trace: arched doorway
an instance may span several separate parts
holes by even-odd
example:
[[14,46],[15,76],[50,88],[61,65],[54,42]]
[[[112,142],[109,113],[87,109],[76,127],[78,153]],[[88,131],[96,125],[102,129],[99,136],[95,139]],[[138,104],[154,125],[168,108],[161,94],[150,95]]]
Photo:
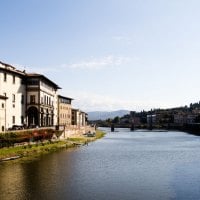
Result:
[[38,109],[37,108],[32,106],[32,107],[29,108],[27,112],[28,120],[28,126],[38,126],[39,125],[38,114]]

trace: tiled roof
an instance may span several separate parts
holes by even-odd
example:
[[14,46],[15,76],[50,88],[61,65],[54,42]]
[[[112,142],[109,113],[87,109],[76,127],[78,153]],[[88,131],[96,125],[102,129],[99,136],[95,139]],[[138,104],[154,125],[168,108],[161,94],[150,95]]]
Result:
[[67,97],[60,95],[57,96],[60,98],[71,100],[75,100],[73,98]]
[[61,87],[60,87],[55,83],[49,79],[45,76],[41,74],[33,73],[27,73],[26,76],[29,77],[35,77],[45,80],[51,84],[57,89],[61,89]]

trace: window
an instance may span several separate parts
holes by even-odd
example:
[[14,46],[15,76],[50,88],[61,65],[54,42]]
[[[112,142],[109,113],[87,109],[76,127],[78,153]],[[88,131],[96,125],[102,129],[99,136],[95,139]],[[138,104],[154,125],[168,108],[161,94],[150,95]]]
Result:
[[6,93],[4,93],[5,98],[6,97]]
[[24,104],[24,95],[22,95],[21,98],[21,104]]
[[13,84],[15,84],[15,75],[13,75]]
[[2,108],[4,108],[4,103],[2,103]]
[[24,124],[24,116],[21,116],[21,124]]
[[41,104],[43,104],[43,97],[41,97]]
[[12,97],[12,102],[15,102],[15,94],[13,94]]
[[3,133],[5,129],[3,125],[2,127],[2,131]]
[[8,74],[4,73],[4,82],[8,81],[7,80],[7,75]]
[[39,85],[39,83],[38,79],[31,79],[27,81],[27,84],[30,85]]
[[35,95],[30,95],[30,103],[35,103]]
[[15,124],[15,116],[12,116],[12,123]]

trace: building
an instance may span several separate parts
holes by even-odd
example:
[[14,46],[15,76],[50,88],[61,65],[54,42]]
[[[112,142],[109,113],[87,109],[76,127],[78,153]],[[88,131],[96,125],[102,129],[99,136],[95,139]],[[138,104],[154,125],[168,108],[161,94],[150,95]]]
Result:
[[174,114],[174,124],[177,126],[182,126],[187,123],[187,114],[182,112]]
[[155,125],[156,121],[157,121],[156,116],[157,115],[153,114],[151,115],[147,115],[147,124],[150,125],[148,126]]
[[43,75],[39,74],[29,74],[24,71],[17,70],[16,68],[6,63],[0,62],[0,130],[1,132],[6,130],[14,125],[39,126],[41,127],[46,126],[52,126],[57,124],[57,92],[60,87],[56,84]]
[[72,109],[72,125],[78,126],[79,127],[86,126],[87,120],[87,114],[84,112],[78,109]]
[[25,120],[26,112],[26,81],[25,83],[26,76],[25,72],[20,71],[18,70],[14,67],[10,65],[0,62],[0,103],[1,101],[0,108],[1,106],[0,115],[0,131],[4,131],[16,124],[24,124]]
[[0,95],[0,132],[4,132],[6,127],[6,101],[8,98],[4,96]]
[[80,126],[85,126],[86,124],[86,116],[87,116],[85,112],[81,111],[80,111],[79,115],[80,121],[79,119],[80,123]]
[[67,127],[74,125],[79,128],[86,125],[87,114],[77,109],[72,109],[71,104],[73,99],[71,98],[58,95],[58,90],[61,89],[58,85],[49,79],[45,76],[41,74],[33,73],[26,73],[25,70],[23,71],[18,70],[14,67],[6,63],[0,62],[0,132],[3,132],[14,126],[37,127],[48,127],[57,125]]
[[73,99],[68,97],[63,97],[65,96],[58,95],[58,123],[59,126],[69,127],[72,123],[72,109],[71,104]]
[[77,109],[72,108],[72,125],[73,125],[77,126],[79,123],[79,110]]
[[26,107],[27,113],[27,122],[28,126],[41,126],[39,127],[48,126],[53,126],[57,124],[57,90],[61,88],[56,84],[43,75],[39,74],[27,74],[26,77],[26,82],[27,86],[26,93],[27,109]]

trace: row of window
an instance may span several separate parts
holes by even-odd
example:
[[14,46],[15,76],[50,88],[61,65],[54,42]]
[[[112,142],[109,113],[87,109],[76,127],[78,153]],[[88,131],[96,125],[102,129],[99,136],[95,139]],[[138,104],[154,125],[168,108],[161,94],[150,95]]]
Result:
[[[8,81],[7,80],[7,73],[4,73],[4,82]],[[13,84],[15,84],[15,75],[11,76],[13,77]]]
[[60,101],[59,99],[60,103],[69,104],[71,104],[71,100],[69,99],[60,99]]
[[[4,72],[3,77],[4,82],[7,82],[8,76],[7,78],[7,73],[5,73]],[[12,75],[12,83],[15,84],[16,82],[16,76],[14,75]],[[25,84],[24,79],[21,79],[21,84]]]
[[43,104],[53,106],[53,100],[52,102],[51,97],[49,97],[46,95],[43,96],[45,97],[41,97],[41,104]]
[[[16,100],[16,95],[14,94],[12,94],[12,102],[14,103]],[[24,104],[24,95],[21,95],[21,104]],[[4,93],[4,96],[7,97],[7,95],[8,94]],[[3,107],[2,106],[2,108],[3,108]]]
[[60,114],[60,118],[66,118],[64,119],[69,118],[71,118],[71,115],[70,114],[66,115],[68,114]]
[[[52,105],[53,107],[53,100],[51,103],[51,97],[49,97],[45,95],[44,102],[44,104],[48,105]],[[34,95],[30,95],[30,102],[31,104],[35,104],[36,102],[36,96]],[[12,102],[14,103],[16,100],[16,95],[14,94],[12,94]],[[21,95],[21,103],[24,104],[24,95]],[[41,102],[43,105],[43,99],[41,96]],[[6,92],[5,94],[4,92],[4,96],[7,96]]]
[[[45,103],[43,104],[47,105],[52,105],[53,107],[53,100],[51,103],[51,97],[49,97],[45,95],[44,97],[44,101],[43,102],[43,97],[41,97],[41,104]],[[36,96],[34,95],[30,95],[30,102],[31,104],[35,104],[36,102]]]
[[65,110],[71,110],[71,108],[69,107],[64,106],[60,106],[60,109]]

